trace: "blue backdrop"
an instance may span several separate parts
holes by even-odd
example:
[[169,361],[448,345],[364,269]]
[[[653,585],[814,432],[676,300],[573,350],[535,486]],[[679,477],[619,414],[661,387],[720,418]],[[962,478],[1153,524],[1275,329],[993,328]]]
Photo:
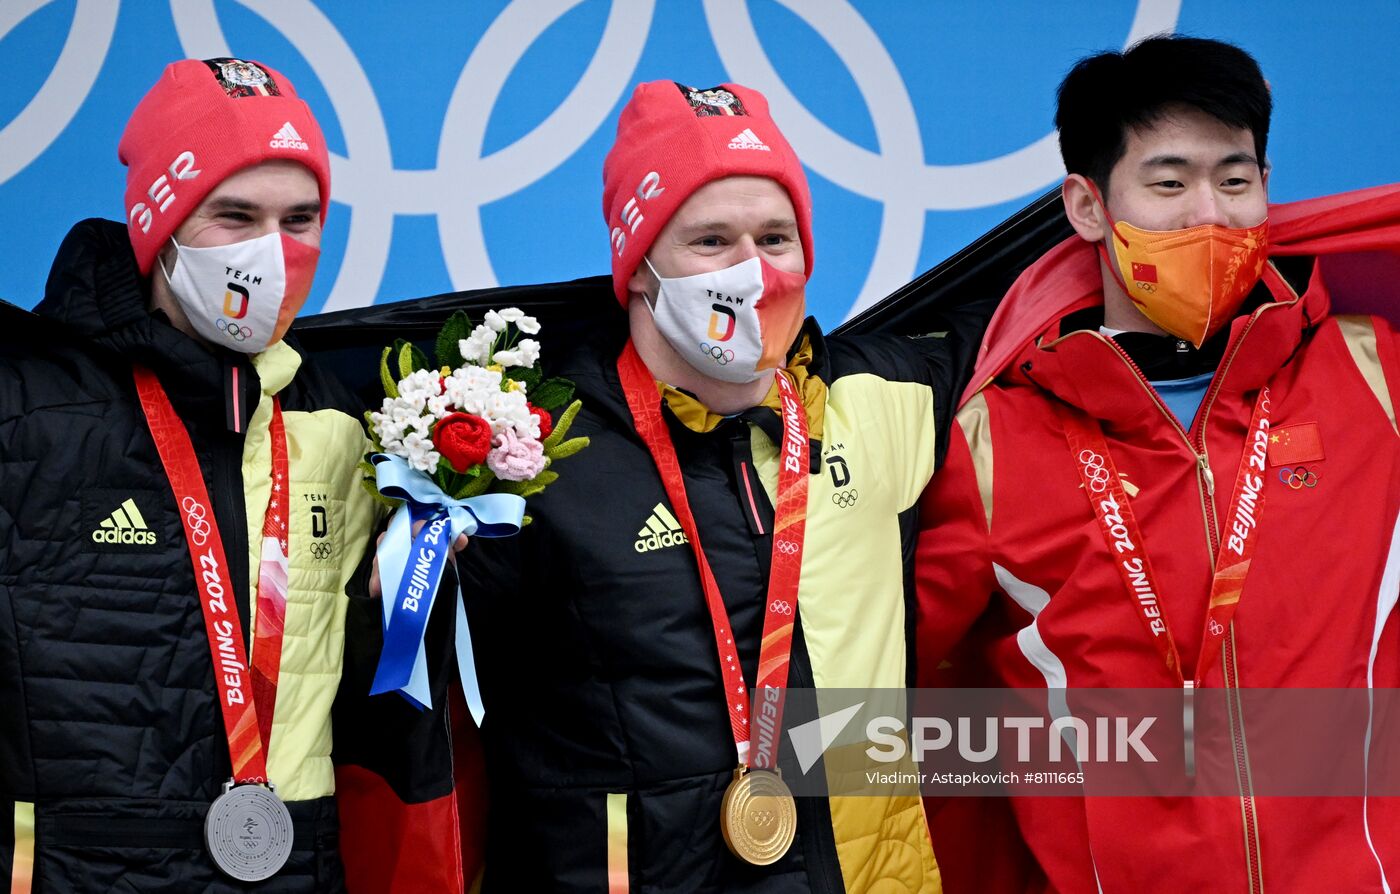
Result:
[[285,73],[316,111],[333,152],[333,194],[321,270],[306,311],[349,307],[458,289],[564,279],[607,271],[608,243],[600,208],[601,168],[620,107],[637,81],[666,78],[706,87],[732,79],[767,92],[777,119],[807,165],[815,196],[816,267],[809,304],[831,326],[943,259],[1060,178],[1052,121],[1054,87],[1075,59],[1165,29],[1232,40],[1257,55],[1273,88],[1277,108],[1271,142],[1273,198],[1283,201],[1400,179],[1400,84],[1393,57],[1400,38],[1398,0],[1095,0],[980,3],[909,0],[489,0],[410,3],[291,0],[3,0],[0,4],[0,59],[9,87],[0,94],[0,218],[5,222],[0,297],[30,307],[40,298],[50,259],[70,224],[86,216],[121,218],[124,171],[115,158],[117,141],[131,109],[170,59],[230,55],[265,60]]

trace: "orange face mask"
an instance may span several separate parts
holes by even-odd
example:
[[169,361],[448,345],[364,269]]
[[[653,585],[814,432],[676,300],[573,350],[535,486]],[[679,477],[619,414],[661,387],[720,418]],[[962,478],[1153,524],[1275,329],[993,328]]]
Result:
[[1259,281],[1266,258],[1268,218],[1251,228],[1232,228],[1211,224],[1170,231],[1150,231],[1112,220],[1100,200],[1113,231],[1111,258],[1105,243],[1099,243],[1100,254],[1120,285],[1142,314],[1166,332],[1199,347],[1233,318],[1245,299]]

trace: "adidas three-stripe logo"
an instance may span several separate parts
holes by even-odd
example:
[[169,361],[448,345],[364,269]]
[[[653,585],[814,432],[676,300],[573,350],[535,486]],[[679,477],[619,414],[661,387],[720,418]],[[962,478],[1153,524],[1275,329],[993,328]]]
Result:
[[751,129],[747,128],[733,137],[727,146],[732,149],[771,151],[770,147],[761,141]]
[[290,122],[286,122],[270,140],[268,145],[272,148],[288,148],[309,151],[309,147]]
[[155,534],[149,530],[140,511],[132,499],[128,498],[92,532],[91,537],[94,542],[112,544],[143,545],[155,545],[156,541]]
[[645,524],[638,532],[638,538],[634,544],[634,549],[640,553],[688,544],[688,540],[679,523],[663,503],[657,503]]

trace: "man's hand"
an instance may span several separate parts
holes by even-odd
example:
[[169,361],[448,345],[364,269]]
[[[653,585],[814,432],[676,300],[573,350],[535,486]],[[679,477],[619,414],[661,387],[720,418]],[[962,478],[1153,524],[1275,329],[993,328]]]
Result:
[[[369,597],[375,599],[382,598],[382,586],[380,576],[377,553],[377,548],[387,532],[380,534],[376,540],[376,555],[373,561],[371,576],[369,583]],[[448,557],[455,562],[455,554],[462,551],[467,546],[469,539],[467,535],[461,534],[454,544],[453,553]],[[412,534],[415,538],[426,521],[423,520],[413,523]]]

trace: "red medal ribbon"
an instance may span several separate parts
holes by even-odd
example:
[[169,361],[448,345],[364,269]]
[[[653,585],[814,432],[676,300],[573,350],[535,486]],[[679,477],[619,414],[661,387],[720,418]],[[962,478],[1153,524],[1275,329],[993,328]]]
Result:
[[1141,532],[1097,420],[1062,406],[1058,407],[1069,445],[1091,507],[1124,585],[1165,664],[1183,686],[1199,687],[1219,654],[1222,641],[1237,608],[1254,551],[1265,498],[1263,487],[1271,405],[1267,386],[1260,391],[1256,401],[1227,516],[1228,537],[1217,554],[1201,649],[1192,679],[1188,681],[1160,601],[1160,593]]
[[808,433],[806,413],[795,384],[783,370],[775,372],[781,402],[783,427],[770,575],[755,691],[758,737],[750,759],[750,706],[729,620],[716,580],[704,552],[688,500],[677,455],[662,415],[655,381],[630,340],[618,360],[619,376],[636,429],[652,456],[675,515],[685,533],[695,556],[713,627],[739,763],[761,769],[776,770],[805,535],[807,497]]
[[[264,560],[260,568],[255,648],[258,664],[250,671],[241,623],[226,574],[228,564],[199,464],[187,431],[154,373],[138,366],[133,371],[143,411],[177,503],[199,593],[235,782],[267,783],[267,752],[275,700],[285,615],[288,453],[280,406],[275,397],[270,432],[273,445],[273,488],[264,525]],[[268,568],[266,539],[270,531],[276,531],[283,561],[279,600],[274,596],[279,584]]]

